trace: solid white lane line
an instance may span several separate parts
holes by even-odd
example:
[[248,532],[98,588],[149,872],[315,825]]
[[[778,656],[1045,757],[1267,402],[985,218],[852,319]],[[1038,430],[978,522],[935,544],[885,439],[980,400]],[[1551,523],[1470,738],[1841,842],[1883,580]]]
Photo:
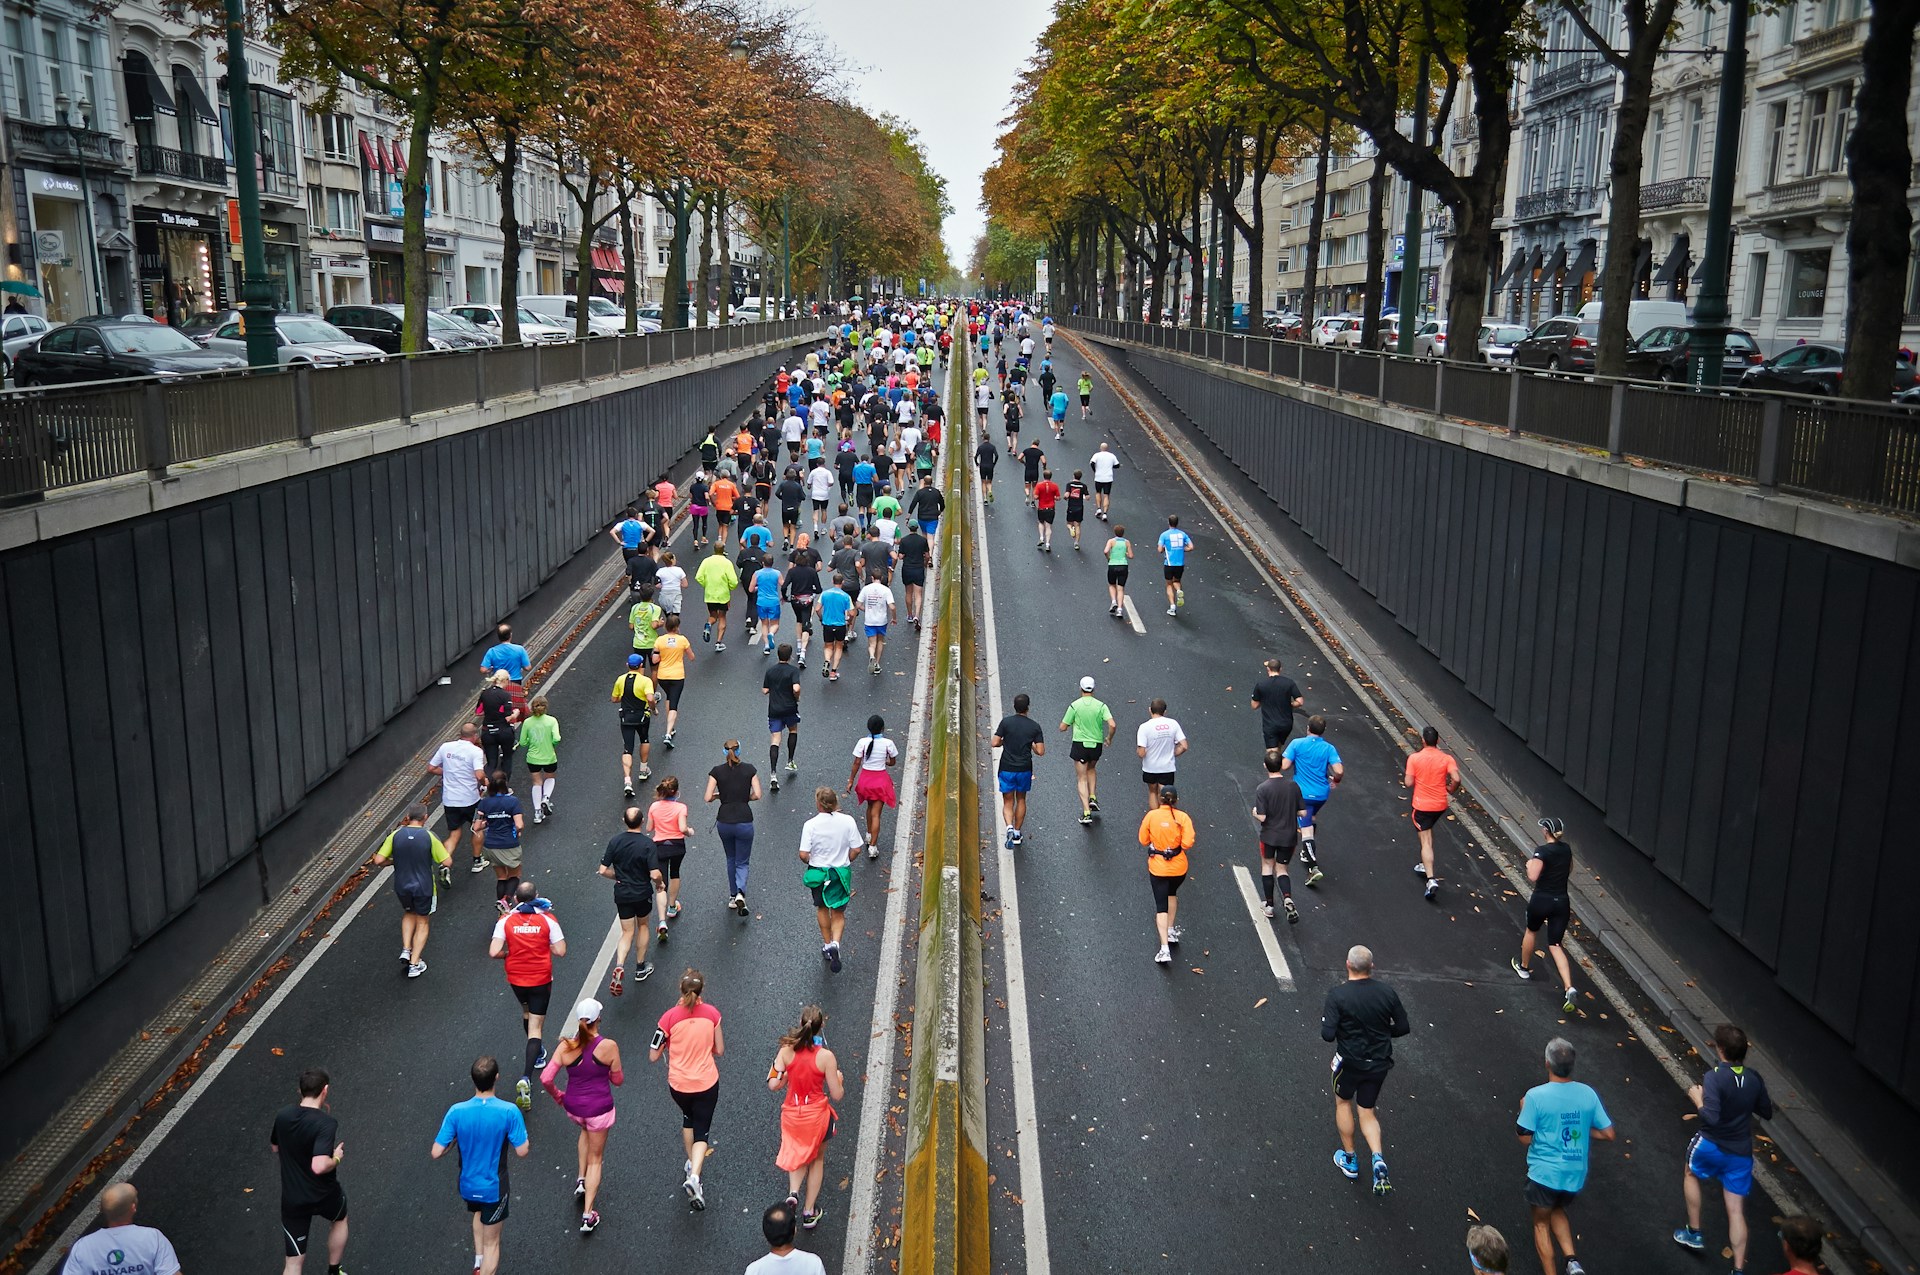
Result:
[[[1028,1275],[1050,1275],[1050,1258],[1038,1132],[1038,1124],[1015,852],[1006,846],[1006,826],[996,793],[994,797],[998,874],[1002,921],[1004,981],[1014,1098],[1025,1265]],[[987,550],[984,505],[978,483],[973,484],[972,513],[977,530],[976,553],[983,607],[989,705],[995,723],[1006,710],[1001,675],[990,556]]]
[[1275,934],[1272,921],[1264,914],[1264,900],[1256,888],[1249,870],[1245,865],[1235,863],[1232,868],[1261,944],[1275,978],[1283,990],[1293,991],[1295,987],[1293,975]]
[[1135,633],[1139,635],[1145,635],[1146,629],[1141,619],[1140,614],[1134,604],[1131,594],[1123,595],[1124,610],[1126,618]]

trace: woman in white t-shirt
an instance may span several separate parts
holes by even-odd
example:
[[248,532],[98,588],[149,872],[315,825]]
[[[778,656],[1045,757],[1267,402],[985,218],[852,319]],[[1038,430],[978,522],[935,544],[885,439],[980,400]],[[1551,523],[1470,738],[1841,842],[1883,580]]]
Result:
[[822,941],[822,956],[834,973],[841,971],[840,951],[846,908],[851,896],[851,859],[860,842],[860,828],[851,816],[838,810],[838,796],[830,787],[822,786],[815,790],[817,814],[806,821],[802,828],[799,857],[806,866],[803,881],[812,895]]
[[675,554],[668,550],[662,556],[656,579],[657,592],[655,600],[665,615],[677,615],[681,613],[684,584],[688,577],[684,568],[678,566]]
[[868,735],[857,741],[853,749],[853,762],[846,790],[865,805],[868,859],[878,858],[878,843],[883,807],[894,807],[898,803],[895,786],[889,772],[897,763],[900,751],[885,734],[885,720],[878,714],[868,717]]

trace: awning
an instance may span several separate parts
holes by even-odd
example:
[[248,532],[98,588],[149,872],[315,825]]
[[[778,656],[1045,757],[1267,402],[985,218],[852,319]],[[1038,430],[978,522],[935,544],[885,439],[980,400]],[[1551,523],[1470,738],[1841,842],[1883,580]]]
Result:
[[1685,232],[1680,232],[1675,235],[1672,247],[1652,281],[1652,285],[1661,286],[1672,285],[1681,277],[1687,266],[1689,243],[1689,235]]
[[1566,245],[1560,244],[1556,248],[1546,268],[1544,279],[1557,280],[1564,274],[1567,258]]
[[1585,276],[1594,270],[1597,256],[1597,243],[1593,238],[1580,240],[1574,262],[1569,271],[1569,278],[1576,281],[1584,280]]
[[406,171],[406,165],[402,162],[401,153],[397,143],[379,139],[379,143],[387,157],[385,167],[386,174],[392,178],[402,178]]
[[591,248],[592,269],[598,274],[606,274],[624,277],[624,267],[619,249],[609,245],[593,244]]
[[1641,240],[1638,247],[1632,277],[1635,284],[1647,275],[1651,263],[1652,245],[1650,240]]
[[1509,260],[1495,284],[1493,290],[1497,293],[1515,285],[1522,265],[1525,259],[1524,250],[1515,253]]
[[200,84],[197,76],[188,68],[176,64],[174,68],[174,84],[183,89],[186,100],[185,104],[203,125],[213,128],[219,128],[220,119]]
[[1531,251],[1528,269],[1529,282],[1538,282],[1544,261],[1544,251],[1542,247],[1536,244]]
[[129,50],[122,56],[128,97],[128,115],[131,120],[149,122],[155,118],[156,113],[170,117],[178,114],[164,82],[148,58],[138,50]]
[[624,293],[625,279],[619,274],[604,274],[596,280],[596,286],[610,293],[619,294]]
[[382,152],[376,151],[374,141],[363,131],[358,134],[362,156],[369,171],[376,174],[384,173],[384,156]]

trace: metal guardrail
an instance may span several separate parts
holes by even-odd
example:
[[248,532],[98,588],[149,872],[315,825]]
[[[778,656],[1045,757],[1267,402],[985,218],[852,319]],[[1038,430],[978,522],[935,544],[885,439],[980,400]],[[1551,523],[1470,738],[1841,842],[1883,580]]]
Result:
[[1908,516],[1920,516],[1920,413],[1892,405],[1725,387],[1710,392],[1646,381],[1568,375],[1326,347],[1260,336],[1073,316],[1060,320],[1062,326],[1088,335],[1205,358],[1305,385],[1585,448],[1754,482],[1761,487],[1838,500]]
[[566,344],[501,346],[423,353],[343,366],[120,380],[94,385],[0,391],[0,506],[38,500],[50,491],[143,472],[160,477],[176,464],[393,421],[409,421],[417,414],[482,406],[494,399],[537,392],[547,386],[585,382],[824,332],[825,320],[801,319],[590,339]]

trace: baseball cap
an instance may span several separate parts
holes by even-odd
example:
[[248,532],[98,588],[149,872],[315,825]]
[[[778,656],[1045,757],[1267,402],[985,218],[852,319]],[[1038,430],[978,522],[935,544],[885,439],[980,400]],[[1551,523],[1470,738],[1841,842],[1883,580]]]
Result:
[[575,1012],[575,1017],[577,1021],[596,1022],[600,1020],[603,1010],[603,1004],[597,999],[589,997],[579,1002]]
[[1090,693],[1094,691],[1096,686],[1095,679],[1090,676],[1084,676],[1080,679],[1079,686],[1082,692]]
[[636,653],[629,656],[628,663],[628,668],[641,668],[643,661],[643,657]]

